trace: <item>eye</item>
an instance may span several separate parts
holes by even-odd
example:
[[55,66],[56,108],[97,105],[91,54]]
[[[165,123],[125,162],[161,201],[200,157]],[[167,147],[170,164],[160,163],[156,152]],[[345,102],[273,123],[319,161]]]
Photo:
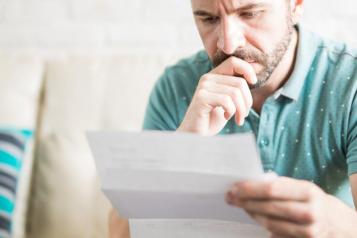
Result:
[[206,24],[214,24],[218,22],[219,21],[219,17],[210,16],[208,17],[202,18],[202,22]]
[[243,12],[239,15],[242,17],[247,19],[251,19],[259,16],[259,14],[260,16],[262,12],[260,11],[250,11],[248,12]]

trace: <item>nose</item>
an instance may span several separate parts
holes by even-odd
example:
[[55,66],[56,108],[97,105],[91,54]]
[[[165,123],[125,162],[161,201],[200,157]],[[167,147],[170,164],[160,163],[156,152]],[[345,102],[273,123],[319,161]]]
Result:
[[222,19],[220,27],[220,31],[218,40],[217,45],[218,48],[226,54],[229,55],[233,54],[238,48],[241,48],[245,46],[246,42],[244,34],[244,31],[241,25],[238,20],[233,17],[225,17],[225,19]]

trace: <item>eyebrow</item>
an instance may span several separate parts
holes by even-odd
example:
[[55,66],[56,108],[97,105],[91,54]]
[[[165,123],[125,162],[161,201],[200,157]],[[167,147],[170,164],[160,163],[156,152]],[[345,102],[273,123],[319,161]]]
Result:
[[[257,8],[262,8],[268,6],[268,3],[249,3],[251,4],[244,5],[244,6],[237,9],[234,11],[242,12]],[[216,14],[214,14],[204,10],[198,10],[193,12],[195,16],[211,16]]]
[[267,7],[268,5],[268,3],[252,3],[248,4],[236,10],[239,11],[245,11],[250,10],[256,8],[260,8]]
[[198,10],[193,12],[195,14],[193,15],[200,16],[211,16],[215,14],[213,14],[203,10]]

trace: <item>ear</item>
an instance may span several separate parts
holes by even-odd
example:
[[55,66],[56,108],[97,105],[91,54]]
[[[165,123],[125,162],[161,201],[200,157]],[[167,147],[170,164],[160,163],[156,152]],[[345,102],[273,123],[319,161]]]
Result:
[[291,13],[293,24],[297,24],[300,20],[302,16],[303,12],[303,4],[304,0],[290,0],[290,5]]

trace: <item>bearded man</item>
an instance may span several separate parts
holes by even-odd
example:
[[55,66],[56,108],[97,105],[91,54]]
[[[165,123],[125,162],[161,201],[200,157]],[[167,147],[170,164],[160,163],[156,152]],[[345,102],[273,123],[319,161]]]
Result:
[[[357,205],[357,51],[349,48],[344,44],[326,40],[306,30],[299,22],[303,6],[303,0],[191,0],[195,21],[203,43],[205,50],[168,68],[156,84],[149,100],[144,123],[144,130],[166,130],[195,133],[206,136],[224,134],[254,132],[265,171],[274,171],[279,177],[262,181],[250,181],[238,182],[227,192],[226,201],[232,205],[232,209],[243,208],[260,224],[270,232],[272,237],[297,237],[340,238],[357,237],[357,214],[353,207],[353,198]],[[119,220],[115,212],[111,212],[111,237],[119,237],[117,232]]]

